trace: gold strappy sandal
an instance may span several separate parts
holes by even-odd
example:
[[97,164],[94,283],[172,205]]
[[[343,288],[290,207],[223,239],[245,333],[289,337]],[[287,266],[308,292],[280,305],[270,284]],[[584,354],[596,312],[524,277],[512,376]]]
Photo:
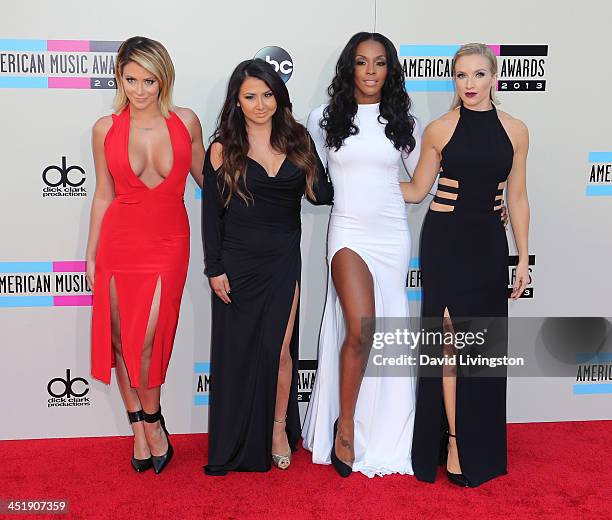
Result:
[[[282,470],[286,470],[290,466],[291,462],[292,454],[291,449],[288,454],[284,455],[272,453],[271,458],[272,456],[272,461],[273,465]],[[286,417],[282,420],[278,420],[274,419],[274,423],[286,423]]]

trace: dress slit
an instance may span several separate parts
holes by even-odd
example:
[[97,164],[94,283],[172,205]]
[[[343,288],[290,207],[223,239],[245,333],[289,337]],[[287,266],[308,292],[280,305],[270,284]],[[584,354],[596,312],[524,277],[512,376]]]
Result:
[[[289,354],[292,360],[292,373],[287,410],[287,416],[285,429],[291,451],[295,451],[299,437],[301,433],[299,410],[297,403],[297,387],[299,358],[298,323],[300,300],[301,293],[298,274],[288,274],[287,279],[292,281],[293,290],[288,290],[289,282],[283,290],[284,295],[280,296],[271,293],[268,301],[266,314],[275,314],[271,307],[276,307],[286,313],[281,316],[278,322],[286,324],[282,328],[272,325],[269,329],[265,328],[262,330],[264,346],[268,345],[270,351],[264,356],[270,368],[271,376],[266,378],[269,397],[266,401],[266,414],[267,419],[266,432],[266,450],[271,458],[272,434],[277,395],[277,389],[281,350],[291,315],[291,310],[296,291],[298,291],[298,298],[292,333],[289,343]],[[297,272],[301,271],[298,265]]]
[[[158,282],[161,278],[161,274],[141,273],[116,273],[114,277],[116,286],[120,317],[121,348],[123,357],[125,361],[132,388],[141,386],[140,375],[143,348],[146,332],[156,287]],[[148,387],[152,388],[151,373],[151,366],[149,367]],[[154,347],[151,354],[151,364],[156,354]],[[161,307],[161,293],[160,295],[160,309]],[[159,314],[157,326],[159,328]]]
[[[458,123],[452,138],[441,153],[441,164],[446,176],[458,181],[460,190],[452,212],[428,211],[423,222],[420,251],[423,296],[422,316],[433,321],[430,326],[435,329],[447,308],[455,333],[486,331],[485,343],[458,348],[455,401],[455,431],[462,473],[473,487],[507,472],[506,423],[506,376],[504,367],[496,369],[466,365],[459,362],[473,356],[502,356],[507,354],[507,334],[508,244],[499,213],[493,210],[502,183],[506,181],[512,168],[514,150],[494,108],[488,111],[473,111],[460,106]],[[419,480],[434,482],[441,457],[439,449],[447,421],[443,403],[442,367],[430,370],[421,367],[423,377],[419,377],[417,406],[412,454],[415,474]]]
[[[299,347],[296,334],[296,330],[299,320],[299,311],[301,292],[299,282],[296,278],[294,286],[294,290],[289,311],[289,315],[283,336],[283,341],[289,324],[289,319],[291,316],[291,310],[296,293],[298,296],[296,304],[296,311],[293,320],[292,334],[289,340],[288,351],[292,363],[291,367],[292,373],[287,411],[287,419],[285,425],[285,430],[291,451],[296,451],[299,438],[301,433],[299,416],[293,417],[291,423],[288,419],[291,400],[291,394],[295,385],[295,397],[297,401],[297,383],[299,375]],[[275,393],[273,402],[276,407],[277,394]],[[279,360],[282,350],[282,341],[279,353]],[[297,430],[290,425],[297,424],[298,426]],[[278,367],[276,380],[278,381]]]
[[[325,381],[315,381],[315,387],[307,413],[306,421],[308,428],[304,433],[304,447],[313,452],[313,462],[323,464],[331,464],[330,454],[333,441],[331,427],[339,414],[339,356],[346,332],[344,314],[332,279],[331,268],[335,255],[343,249],[348,249],[359,257],[367,267],[371,277],[377,323],[387,317],[393,317],[385,307],[384,303],[383,292],[374,264],[365,252],[355,244],[338,243],[328,259],[328,289],[324,315],[320,333],[321,341],[318,355],[319,363],[317,371],[317,378],[326,377]],[[402,378],[385,376],[383,368],[379,367],[380,373],[375,373],[369,364],[367,375],[362,380],[355,410],[355,461],[352,471],[359,471],[370,477],[393,473],[412,474],[409,448],[405,450],[403,459],[394,461],[394,466],[382,457],[382,446],[385,442],[385,438],[379,435],[379,429],[386,427],[378,420],[376,404],[389,392],[403,387]],[[411,413],[406,413],[410,423],[413,417]],[[410,444],[412,440],[408,435],[405,440]],[[392,390],[384,385],[394,385]],[[330,374],[334,375],[331,383]],[[393,425],[399,429],[400,425]]]

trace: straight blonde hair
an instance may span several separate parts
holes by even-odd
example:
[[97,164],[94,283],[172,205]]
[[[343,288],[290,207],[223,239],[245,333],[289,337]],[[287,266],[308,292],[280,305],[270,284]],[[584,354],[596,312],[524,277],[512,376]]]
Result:
[[119,47],[115,69],[115,75],[117,90],[113,105],[114,111],[118,114],[126,108],[129,102],[121,81],[124,66],[130,62],[135,62],[155,76],[159,82],[158,106],[164,118],[170,118],[170,112],[175,108],[173,103],[172,96],[175,74],[175,70],[171,59],[166,49],[160,42],[141,36],[135,36],[124,41]]
[[[461,46],[456,52],[453,58],[451,71],[453,79],[455,79],[455,65],[458,59],[464,56],[473,55],[479,55],[485,57],[489,62],[491,74],[497,76],[498,70],[497,58],[492,51],[487,45],[480,43],[469,43]],[[455,89],[454,97],[451,106],[451,111],[461,105],[461,100]],[[490,93],[490,98],[493,104],[498,105],[499,101],[496,96],[496,86],[492,85]]]

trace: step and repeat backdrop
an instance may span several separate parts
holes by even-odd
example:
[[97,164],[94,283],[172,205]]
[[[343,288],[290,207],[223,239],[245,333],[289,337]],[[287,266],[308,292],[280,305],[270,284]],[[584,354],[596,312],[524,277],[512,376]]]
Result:
[[[339,53],[350,36],[361,30],[382,32],[396,44],[415,112],[423,125],[447,111],[452,98],[451,57],[460,44],[475,41],[489,44],[499,58],[499,107],[527,123],[532,141],[528,162],[528,184],[532,215],[530,243],[530,283],[524,298],[509,303],[510,317],[538,317],[528,336],[510,340],[510,350],[546,349],[540,338],[553,317],[612,317],[610,262],[612,253],[612,107],[608,28],[612,5],[602,0],[587,0],[562,10],[524,0],[497,9],[489,2],[407,2],[392,0],[313,1],[293,3],[271,0],[256,9],[246,2],[150,1],[140,5],[114,0],[96,2],[28,0],[4,4],[0,21],[0,133],[2,142],[0,186],[0,334],[2,349],[0,368],[0,439],[116,435],[130,432],[116,384],[105,385],[91,378],[89,337],[92,297],[84,273],[89,211],[96,183],[90,141],[93,122],[111,112],[115,83],[113,71],[118,44],[131,35],[145,35],[165,43],[177,70],[175,103],[192,108],[201,119],[207,142],[222,103],[229,74],[239,61],[256,56],[272,62],[287,81],[297,118],[305,123],[309,111],[324,102]],[[161,402],[173,432],[202,432],[207,430],[209,373],[210,291],[204,277],[200,228],[200,192],[190,179],[184,196],[192,229],[192,253],[174,352]],[[514,422],[612,419],[612,359],[585,343],[573,371],[559,376],[509,378],[508,387],[508,421]],[[326,288],[325,245],[329,210],[303,203],[300,395],[304,412],[316,371],[317,342]],[[413,315],[419,313],[420,285],[418,238],[429,200],[408,209],[414,245],[405,289]],[[509,233],[512,253],[508,263],[508,286],[512,284],[517,253]],[[610,334],[609,322],[603,319],[603,330]]]

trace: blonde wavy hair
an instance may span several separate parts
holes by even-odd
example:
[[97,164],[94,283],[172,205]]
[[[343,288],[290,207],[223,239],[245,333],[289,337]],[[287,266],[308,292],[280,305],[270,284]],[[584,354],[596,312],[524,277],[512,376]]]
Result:
[[[490,48],[486,45],[481,43],[469,43],[461,46],[456,52],[453,58],[452,65],[452,77],[455,78],[455,65],[458,59],[464,56],[473,55],[480,55],[487,59],[489,62],[491,74],[495,76],[498,72],[497,58]],[[495,84],[491,87],[490,98],[493,104],[497,105],[500,103],[496,95],[496,86]],[[461,100],[455,89],[454,97],[451,106],[451,111],[461,105]]]
[[158,104],[162,115],[166,118],[170,117],[170,113],[174,108],[172,97],[173,88],[175,77],[175,70],[171,59],[166,49],[160,42],[141,36],[135,36],[124,41],[118,51],[115,69],[115,76],[117,89],[113,105],[115,112],[119,113],[126,108],[129,102],[121,80],[124,66],[130,62],[135,62],[155,76],[159,82]]

